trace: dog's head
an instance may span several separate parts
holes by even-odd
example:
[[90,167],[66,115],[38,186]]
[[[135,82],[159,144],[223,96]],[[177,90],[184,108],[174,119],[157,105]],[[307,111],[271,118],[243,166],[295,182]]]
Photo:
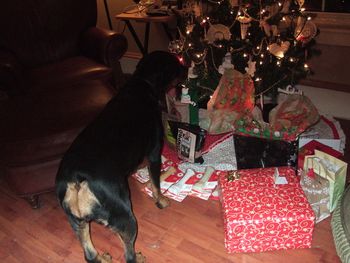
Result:
[[154,94],[160,99],[164,96],[168,89],[170,85],[175,85],[181,82],[185,79],[187,71],[187,67],[184,66],[175,55],[165,51],[155,51],[146,55],[141,59],[136,68],[134,75],[145,80],[151,84]]

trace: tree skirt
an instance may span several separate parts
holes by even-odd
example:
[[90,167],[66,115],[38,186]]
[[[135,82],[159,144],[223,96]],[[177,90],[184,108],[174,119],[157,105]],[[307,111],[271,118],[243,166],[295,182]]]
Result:
[[332,231],[337,253],[343,263],[350,263],[350,204],[350,186],[348,186],[344,193],[342,198],[339,201],[337,207],[333,213],[331,223]]

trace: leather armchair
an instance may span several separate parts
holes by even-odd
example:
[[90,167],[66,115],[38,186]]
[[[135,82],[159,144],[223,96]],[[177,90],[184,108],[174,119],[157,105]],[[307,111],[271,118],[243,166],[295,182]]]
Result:
[[79,132],[98,114],[117,91],[118,85],[122,85],[123,77],[119,61],[127,49],[127,41],[124,36],[109,30],[96,27],[97,13],[96,0],[7,0],[1,4],[0,15],[0,170],[0,174],[16,194],[28,200],[34,208],[39,206],[38,195],[53,190],[56,173],[61,158]]

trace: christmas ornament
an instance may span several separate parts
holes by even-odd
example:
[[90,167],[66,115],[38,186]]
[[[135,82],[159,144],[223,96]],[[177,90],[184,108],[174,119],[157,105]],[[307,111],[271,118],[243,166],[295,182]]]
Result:
[[240,173],[239,175],[238,171],[228,171],[227,174],[227,180],[230,182],[240,179]]
[[230,40],[231,37],[230,28],[222,24],[213,24],[215,25],[210,25],[206,35],[206,38],[209,44],[213,44],[215,41],[220,40]]
[[316,35],[317,33],[317,27],[312,21],[306,20],[300,17],[298,19],[297,26],[295,30],[295,36],[298,41],[300,41],[305,44],[312,40]]
[[196,24],[188,24],[186,27],[186,34],[188,34],[192,33],[193,29],[195,25]]
[[287,14],[288,13],[289,13],[290,6],[291,2],[291,0],[285,0],[283,3],[282,10],[281,8],[281,13]]
[[296,1],[300,7],[303,7],[305,0],[296,0]]
[[193,11],[196,18],[197,16],[197,18],[202,16],[202,3],[200,0],[199,2],[195,2],[192,8],[193,8]]
[[195,107],[195,103],[191,101],[191,98],[189,94],[188,95],[189,88],[185,87],[182,87],[181,92],[181,103],[190,104],[194,103],[193,104]]
[[254,76],[256,69],[256,61],[252,61],[251,58],[250,58],[247,64],[249,66],[245,68],[246,73],[250,75],[252,77]]
[[233,69],[234,67],[234,66],[231,62],[231,53],[229,52],[228,51],[225,55],[224,60],[223,58],[223,62],[219,67],[218,72],[222,75],[223,75],[226,69]]
[[266,19],[260,21],[260,25],[263,29],[265,33],[268,37],[275,36],[277,36],[279,32],[278,31],[277,25],[270,25],[266,20]]
[[188,78],[193,79],[198,77],[198,76],[195,72],[195,65],[193,61],[191,62],[191,66],[188,70]]
[[290,46],[290,42],[288,41],[282,41],[281,44],[274,43],[269,45],[269,52],[278,58],[283,58],[285,53],[287,52]]
[[239,6],[239,0],[231,0],[230,1],[229,0],[230,4],[231,7],[235,7]]
[[169,52],[177,54],[181,53],[183,50],[184,44],[183,40],[179,39],[171,41],[170,40],[168,47]]
[[250,25],[250,23],[252,20],[252,18],[251,17],[243,16],[238,16],[237,19],[240,23],[241,34],[241,38],[244,40],[246,37],[248,29]]

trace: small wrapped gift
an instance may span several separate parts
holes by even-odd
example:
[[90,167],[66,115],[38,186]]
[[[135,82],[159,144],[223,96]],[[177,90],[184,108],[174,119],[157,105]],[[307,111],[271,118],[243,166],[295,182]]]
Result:
[[311,243],[315,217],[314,213],[309,204],[301,187],[293,169],[286,167],[279,167],[276,175],[276,168],[238,170],[236,176],[228,175],[219,177],[220,197],[224,216],[225,236],[225,247],[229,253],[252,252],[258,252],[284,249],[307,248],[311,247]]

